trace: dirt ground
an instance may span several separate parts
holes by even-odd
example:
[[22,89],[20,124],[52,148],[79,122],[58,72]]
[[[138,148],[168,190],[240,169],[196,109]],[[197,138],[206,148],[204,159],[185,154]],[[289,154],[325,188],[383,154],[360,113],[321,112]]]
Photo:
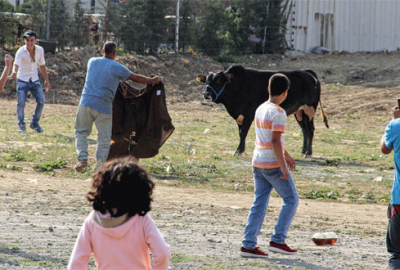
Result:
[[[0,262],[0,269],[63,269],[82,223],[89,210],[84,200],[84,191],[88,189],[89,182],[76,179],[64,179],[36,174],[29,174],[17,172],[1,171],[1,185],[0,196],[3,208],[0,212],[0,238],[3,243],[6,239],[9,247],[0,247],[0,252],[9,256],[11,262],[16,255],[20,259],[35,259],[52,261],[56,266],[44,267],[30,267]],[[266,269],[262,267],[251,266],[248,261],[263,261],[241,259],[238,255],[249,207],[254,197],[248,193],[231,193],[158,185],[155,192],[155,200],[151,214],[170,245],[172,253],[200,258],[175,264],[171,269],[194,269],[204,267],[204,258],[217,258],[229,265],[243,265],[243,269]],[[323,222],[325,230],[362,231],[382,231],[386,228],[385,207],[380,205],[359,205],[328,203],[309,200],[301,200],[287,243],[299,248],[299,255],[289,256],[270,254],[268,262],[280,269],[291,268],[296,266],[308,269],[385,269],[387,254],[383,236],[365,236],[357,234],[339,233],[339,242],[332,246],[316,246],[310,239]],[[272,198],[268,215],[259,238],[261,247],[267,245],[282,202],[277,198]],[[19,246],[23,252],[13,250],[12,246]]]
[[[2,169],[0,173],[0,243],[0,253],[6,260],[0,260],[0,269],[64,269],[80,227],[89,210],[83,196],[89,185],[89,180],[83,181],[78,179],[54,177],[36,173],[14,172]],[[156,180],[158,184],[151,214],[170,245],[172,253],[193,257],[173,264],[171,269],[196,269],[205,267],[216,258],[225,262],[228,268],[233,265],[243,269],[268,269],[261,260],[248,260],[240,258],[238,253],[249,208],[253,199],[253,194],[239,191],[232,193],[173,186],[163,180]],[[341,204],[302,199],[287,240],[290,245],[299,248],[299,254],[289,257],[271,253],[267,261],[277,269],[294,269],[301,267],[308,269],[386,269],[387,255],[384,234],[387,224],[386,207],[381,205]],[[322,102],[328,117],[358,112],[386,116],[398,97],[400,81],[399,52],[320,55],[293,53],[285,55],[259,56],[248,56],[249,62],[246,66],[262,69],[275,70],[312,69],[317,73],[323,85]],[[116,59],[135,72],[147,75],[156,74],[162,76],[166,86],[168,107],[170,111],[186,109],[188,113],[201,110],[202,105],[201,86],[195,79],[197,75],[228,68],[229,64],[222,65],[205,56],[186,54],[177,56],[173,55],[120,57]],[[85,65],[90,56],[100,55],[89,47],[77,52],[67,52],[53,56],[47,54],[47,65],[53,90],[46,95],[49,103],[76,105],[85,79]],[[270,203],[270,209],[259,238],[260,246],[266,247],[282,203],[281,199],[273,198]],[[328,231],[340,230],[338,243],[332,246],[315,246],[310,237],[321,228]],[[1,102],[7,102],[6,98],[15,98],[15,83],[8,82]],[[47,260],[51,265],[25,266],[15,260],[33,260],[35,257],[39,261]],[[329,87],[339,87],[344,84],[354,85],[354,87],[329,93]],[[0,51],[0,69],[4,62],[4,51]],[[376,236],[368,234],[373,231],[383,233]]]

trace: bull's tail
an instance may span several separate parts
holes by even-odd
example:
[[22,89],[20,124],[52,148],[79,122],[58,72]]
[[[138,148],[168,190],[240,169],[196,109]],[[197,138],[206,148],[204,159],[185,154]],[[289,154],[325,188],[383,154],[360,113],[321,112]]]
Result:
[[327,116],[324,111],[323,108],[322,104],[321,99],[319,101],[321,110],[321,114],[323,118],[323,122],[324,122],[326,127],[329,128],[328,120]]
[[[321,100],[321,97],[319,98],[319,102],[321,110],[321,114],[323,118],[323,122],[324,122],[326,127],[329,128],[328,120],[327,116],[324,111],[323,108]],[[319,80],[315,72],[311,70],[306,70],[306,72],[313,76],[316,82],[316,87],[320,88],[319,89],[320,95],[321,95],[321,85]]]

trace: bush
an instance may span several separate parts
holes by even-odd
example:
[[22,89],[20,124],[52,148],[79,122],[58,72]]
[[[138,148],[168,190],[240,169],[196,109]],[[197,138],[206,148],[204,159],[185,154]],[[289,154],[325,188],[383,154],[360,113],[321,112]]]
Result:
[[14,12],[14,6],[12,4],[5,0],[0,0],[0,12]]

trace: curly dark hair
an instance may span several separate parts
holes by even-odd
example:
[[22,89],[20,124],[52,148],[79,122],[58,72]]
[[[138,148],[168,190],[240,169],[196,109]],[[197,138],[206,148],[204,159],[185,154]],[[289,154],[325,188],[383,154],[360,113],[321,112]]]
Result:
[[[86,197],[88,201],[92,203],[94,209],[104,214],[108,211],[112,217],[117,217],[127,213],[129,217],[138,214],[143,217],[147,212],[151,210],[152,195],[155,184],[154,183],[145,169],[138,165],[135,159],[127,157],[110,160],[103,164],[93,176],[92,183],[92,190],[87,193]],[[117,214],[113,212],[112,208],[118,208]]]

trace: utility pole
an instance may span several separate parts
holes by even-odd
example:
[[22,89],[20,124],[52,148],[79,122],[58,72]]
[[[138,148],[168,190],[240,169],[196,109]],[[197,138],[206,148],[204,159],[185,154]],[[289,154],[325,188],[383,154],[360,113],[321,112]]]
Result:
[[47,0],[46,7],[46,41],[49,41],[50,37],[50,1],[52,0]]
[[103,30],[104,28],[103,34],[103,38],[101,46],[102,47],[105,42],[107,34],[108,33],[106,28],[107,26],[107,22],[108,16],[107,16],[109,12],[109,4],[110,0],[107,0],[106,5],[106,10],[104,19]]
[[179,48],[179,27],[180,19],[179,10],[180,4],[180,0],[177,0],[176,17],[176,24],[175,41],[175,47],[176,55],[178,54]]

